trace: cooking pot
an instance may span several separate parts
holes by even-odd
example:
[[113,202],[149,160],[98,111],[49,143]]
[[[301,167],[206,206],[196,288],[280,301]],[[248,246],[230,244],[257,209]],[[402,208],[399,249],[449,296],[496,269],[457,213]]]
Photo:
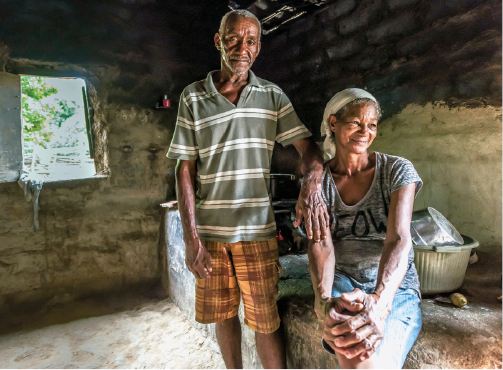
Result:
[[299,193],[300,189],[298,185],[298,182],[293,174],[270,174],[270,183],[271,195],[273,200],[284,199],[294,199],[298,198]]

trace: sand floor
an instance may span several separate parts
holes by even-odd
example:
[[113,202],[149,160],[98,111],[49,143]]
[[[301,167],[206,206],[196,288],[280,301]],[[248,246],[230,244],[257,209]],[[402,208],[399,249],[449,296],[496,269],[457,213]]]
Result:
[[138,307],[120,312],[95,317],[83,318],[65,323],[47,326],[30,330],[24,330],[0,336],[0,368],[182,368],[225,368],[223,360],[215,343],[189,324],[180,311],[169,299],[146,303]]

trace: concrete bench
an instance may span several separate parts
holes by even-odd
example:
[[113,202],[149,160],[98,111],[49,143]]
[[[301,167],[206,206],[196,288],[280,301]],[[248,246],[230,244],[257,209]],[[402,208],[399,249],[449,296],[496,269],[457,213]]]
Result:
[[[501,293],[501,258],[496,261],[481,253],[481,261],[487,261],[486,265],[481,262],[469,267],[463,288],[459,291],[466,295],[469,301],[468,306],[460,309],[448,304],[439,303],[427,297],[422,300],[423,328],[405,363],[404,368],[502,368],[502,325],[501,304],[496,299]],[[279,258],[284,270],[280,276],[278,303],[286,346],[288,368],[337,368],[336,357],[325,352],[320,343],[321,335],[313,308],[314,294],[309,274],[307,255],[290,255]],[[214,325],[201,325],[194,321],[195,278],[184,266],[185,248],[182,238],[182,231],[178,211],[172,210],[166,212],[166,240],[168,267],[168,287],[170,296],[193,325],[214,338]],[[245,368],[262,368],[255,348],[253,331],[243,324],[242,338],[243,360]],[[239,317],[243,319],[242,304]]]

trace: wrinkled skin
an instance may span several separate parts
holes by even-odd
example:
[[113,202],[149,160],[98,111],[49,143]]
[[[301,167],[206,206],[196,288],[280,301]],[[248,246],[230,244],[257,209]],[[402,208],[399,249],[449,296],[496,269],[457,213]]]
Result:
[[177,162],[176,175],[178,191],[178,204],[181,217],[183,232],[183,237],[186,251],[185,262],[188,269],[197,279],[209,278],[212,270],[211,265],[211,257],[202,243],[197,232],[195,217],[195,198],[196,160],[181,160]]
[[[386,234],[382,256],[380,261],[375,292],[369,295],[357,289],[332,300],[332,308],[324,320],[324,338],[337,354],[338,360],[342,368],[374,368],[380,366],[375,353],[383,338],[385,321],[390,311],[394,296],[402,281],[408,266],[408,254],[412,245],[410,234],[410,226],[415,190],[415,183],[402,187],[391,194]],[[336,155],[329,163],[333,178],[343,202],[348,205],[356,205],[370,189],[375,170],[375,154],[367,151],[377,133],[377,111],[374,105],[369,102],[350,106],[345,115],[339,120],[333,115],[329,117],[329,125],[334,135],[336,146]],[[331,294],[334,276],[335,257],[332,249],[338,246],[329,237],[321,242],[311,241],[309,248],[309,264],[316,297],[316,304]],[[317,308],[317,315],[323,314],[321,309]]]
[[338,121],[334,115],[329,117],[329,123],[331,131],[334,132],[335,141],[338,150],[348,154],[366,154],[367,150],[374,140],[377,133],[377,111],[374,105],[370,103],[363,103],[358,105],[354,105],[349,108],[344,117],[342,117],[342,121]]
[[246,74],[253,64],[260,51],[261,46],[258,25],[254,19],[245,17],[231,15],[227,20],[223,36],[217,33],[214,38],[215,45],[221,53],[221,62],[223,71],[227,70],[229,75],[236,75],[238,76]]
[[[213,75],[213,82],[218,92],[236,106],[242,92],[248,83],[249,71],[260,51],[259,25],[251,18],[231,15],[227,20],[222,35],[217,33],[214,38],[215,46],[221,53],[221,69]],[[176,171],[179,207],[184,233],[184,240],[186,247],[186,266],[198,280],[210,278],[212,272],[211,257],[200,240],[195,219],[195,197],[197,165],[195,160],[179,160]],[[323,168],[323,159],[319,149],[312,139],[301,139],[294,144],[301,155],[303,162],[302,167],[305,179],[297,207],[299,220],[306,219],[309,235],[322,238],[325,232],[320,230],[320,224],[324,229],[328,222],[325,205],[321,197],[321,176]],[[241,328],[239,320],[235,317],[224,320],[216,325],[217,339],[227,368],[242,368],[241,345]],[[278,330],[271,334],[256,333],[257,351],[264,368],[286,368],[286,360],[281,332]]]
[[[221,51],[221,72],[215,76],[214,83],[217,90],[231,102],[237,104],[241,91],[247,85],[248,72],[259,53],[261,47],[257,23],[251,18],[236,16],[230,16],[226,22],[224,35],[215,34],[214,40],[216,48]],[[296,228],[304,220],[308,238],[318,240],[325,239],[328,232],[328,215],[326,207],[321,195],[321,176],[323,169],[323,160],[320,151],[312,139],[305,138],[293,143],[302,158],[302,171],[305,176],[296,207]]]
[[186,252],[185,263],[190,272],[198,279],[202,279],[209,278],[212,270],[211,263],[212,259],[210,255],[205,248],[201,242],[199,238],[194,238],[190,241],[189,238],[184,238],[184,242],[188,248],[186,248]]
[[[367,294],[356,288],[353,292],[343,294],[341,298],[336,298],[332,308],[329,313],[325,321],[324,336],[325,341],[333,348],[335,352],[344,356],[348,359],[358,358],[362,362],[372,357],[381,341],[383,337],[385,320],[389,313],[388,309],[379,305],[378,298],[372,294]],[[369,341],[364,341],[366,337]]]
[[294,226],[298,227],[304,219],[306,231],[308,238],[318,241],[325,239],[329,233],[329,218],[326,205],[321,194],[321,176],[323,169],[321,154],[316,144],[309,138],[304,138],[293,143],[302,158],[302,170],[305,175],[303,181],[302,186],[296,206],[296,218]]

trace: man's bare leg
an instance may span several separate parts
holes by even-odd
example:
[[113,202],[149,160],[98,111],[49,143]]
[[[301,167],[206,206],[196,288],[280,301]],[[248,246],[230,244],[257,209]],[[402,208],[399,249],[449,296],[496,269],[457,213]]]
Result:
[[264,334],[257,332],[255,332],[256,343],[257,351],[264,369],[286,369],[286,359],[284,345],[281,331],[279,329],[270,334]]
[[243,369],[241,347],[241,327],[238,315],[220,322],[216,323],[216,335],[218,344],[227,369]]

